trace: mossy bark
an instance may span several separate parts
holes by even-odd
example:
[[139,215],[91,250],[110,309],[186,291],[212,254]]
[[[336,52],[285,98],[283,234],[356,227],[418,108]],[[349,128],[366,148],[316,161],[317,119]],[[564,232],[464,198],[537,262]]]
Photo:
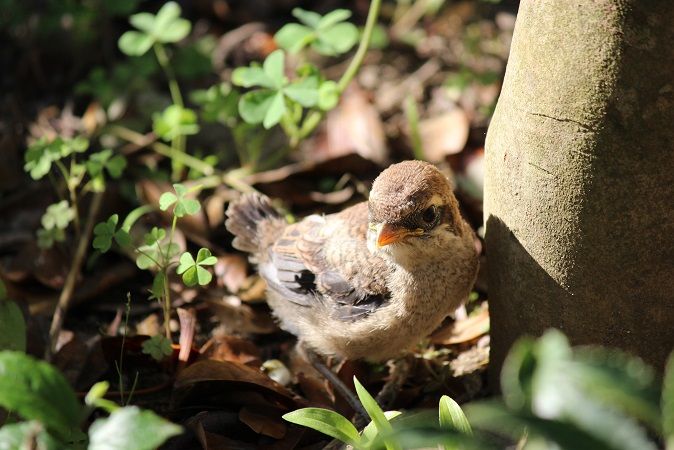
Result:
[[576,2],[561,0],[522,0],[520,7],[503,89],[487,136],[485,188],[486,247],[490,273],[489,288],[492,325],[492,374],[497,374],[509,347],[522,334],[538,335],[551,326],[564,331],[575,344],[597,343],[626,349],[661,369],[674,344],[674,25],[674,0],[599,0]]

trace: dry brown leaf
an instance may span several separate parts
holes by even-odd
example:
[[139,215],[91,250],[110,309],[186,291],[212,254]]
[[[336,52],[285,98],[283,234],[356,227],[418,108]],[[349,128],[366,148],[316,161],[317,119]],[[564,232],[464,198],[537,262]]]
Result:
[[221,361],[232,361],[253,367],[259,368],[262,364],[260,350],[255,344],[248,340],[239,337],[228,335],[218,335],[212,337],[202,348],[200,352],[204,358]]
[[388,160],[388,152],[383,124],[377,110],[366,97],[366,92],[353,83],[345,92],[338,106],[328,114],[325,127],[324,138],[311,147],[312,159],[326,160],[352,153],[356,153],[365,158],[382,165]]
[[458,344],[472,341],[489,332],[490,324],[488,307],[485,304],[478,313],[470,316],[463,320],[454,322],[452,326],[445,327],[433,334],[431,338],[432,343],[446,345]]
[[239,412],[239,419],[257,433],[277,439],[282,439],[286,434],[287,428],[285,424],[282,420],[278,411],[270,411],[269,408],[264,408],[244,406]]
[[425,156],[430,162],[441,162],[446,156],[461,152],[465,146],[468,139],[469,129],[469,122],[467,117],[463,110],[459,108],[455,108],[449,112],[419,121],[419,131],[421,138]]
[[242,333],[249,333],[266,334],[274,332],[278,330],[278,328],[268,312],[260,310],[242,302],[239,298],[233,296],[229,296],[219,300],[206,300],[205,302],[213,313],[217,316],[219,323],[225,327],[228,331]]

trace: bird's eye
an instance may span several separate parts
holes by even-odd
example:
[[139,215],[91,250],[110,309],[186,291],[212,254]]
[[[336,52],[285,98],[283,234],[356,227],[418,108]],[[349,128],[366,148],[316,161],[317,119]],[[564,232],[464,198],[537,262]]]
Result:
[[434,225],[438,218],[438,210],[437,206],[433,205],[432,205],[423,211],[421,218],[425,225]]

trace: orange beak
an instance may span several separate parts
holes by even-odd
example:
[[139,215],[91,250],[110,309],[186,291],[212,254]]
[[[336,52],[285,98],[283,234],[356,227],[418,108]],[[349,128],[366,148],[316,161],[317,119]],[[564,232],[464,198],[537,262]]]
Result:
[[390,244],[398,242],[410,235],[415,234],[409,230],[405,228],[393,225],[386,223],[384,223],[379,226],[377,237],[377,247],[383,247]]

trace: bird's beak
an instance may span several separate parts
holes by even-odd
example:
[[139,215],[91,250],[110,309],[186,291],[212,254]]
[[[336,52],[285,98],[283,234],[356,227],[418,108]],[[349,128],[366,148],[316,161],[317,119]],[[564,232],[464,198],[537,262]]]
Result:
[[403,227],[386,223],[380,224],[371,224],[370,226],[376,234],[376,246],[379,248],[398,242],[411,235],[415,235],[415,232]]

